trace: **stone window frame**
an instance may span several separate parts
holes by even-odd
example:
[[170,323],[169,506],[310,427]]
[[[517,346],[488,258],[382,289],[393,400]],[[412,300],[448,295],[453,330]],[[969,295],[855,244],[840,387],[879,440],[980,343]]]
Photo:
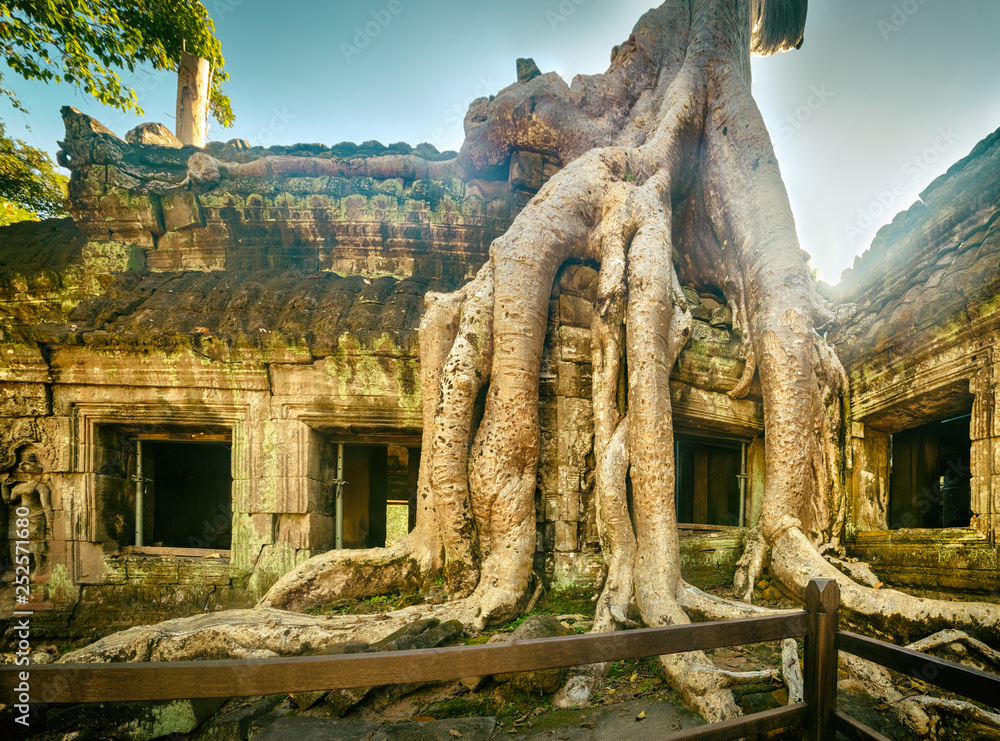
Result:
[[[326,500],[325,493],[319,491],[314,478],[323,467],[323,443],[374,444],[396,443],[412,447],[423,447],[422,407],[394,410],[377,407],[356,407],[347,399],[330,398],[319,403],[315,400],[298,401],[282,400],[274,404],[272,416],[283,426],[290,425],[283,434],[284,439],[295,441],[287,452],[289,469],[305,475],[286,478],[279,488],[276,531],[281,540],[283,528],[282,519],[311,518],[319,520],[325,517],[320,506]],[[294,547],[321,552],[328,549],[313,549],[309,543],[297,538],[293,543]]]
[[[882,384],[862,397],[852,391],[852,420],[849,439],[848,511],[846,541],[850,543],[886,544],[901,541],[897,531],[866,526],[873,521],[884,520],[888,510],[891,438],[892,432],[880,429],[880,420],[908,401],[912,404],[916,401],[956,389],[966,389],[971,399],[970,443],[970,462],[972,481],[971,507],[973,514],[970,526],[955,528],[911,528],[915,546],[928,540],[967,544],[971,535],[985,546],[995,549],[1000,531],[1000,498],[996,493],[1000,463],[991,459],[1000,458],[1000,417],[994,413],[1000,394],[997,382],[1000,377],[1000,363],[995,352],[978,344],[968,347],[951,348],[904,372],[897,372],[890,382]],[[871,465],[869,460],[882,448],[884,460]],[[916,420],[904,430],[930,420]]]
[[[230,472],[232,467],[232,437],[231,428],[228,433],[175,432],[163,433],[136,433],[134,439],[144,444],[179,442],[215,445],[225,445],[229,448]],[[210,554],[215,554],[225,558],[230,556],[231,548],[190,545],[185,546],[171,545],[160,546],[150,545],[127,545],[122,548],[122,552],[127,555],[179,556],[196,557],[203,557]],[[233,481],[231,481],[229,491],[229,523],[231,532],[233,523],[234,498],[232,490]],[[205,538],[213,537],[207,533],[209,527],[216,527],[206,519],[203,523],[203,534]],[[153,499],[149,502],[155,507],[156,490],[153,486]],[[147,530],[145,538],[152,539],[152,532]],[[145,478],[148,483],[153,483],[153,479]],[[144,452],[144,458],[150,453]],[[149,488],[145,496],[149,496]]]
[[[96,483],[97,467],[97,441],[101,426],[170,425],[191,429],[211,427],[227,427],[231,434],[231,462],[233,474],[231,497],[233,518],[238,514],[240,502],[246,499],[245,489],[251,482],[248,404],[223,404],[208,406],[202,402],[142,403],[128,405],[128,420],[123,420],[123,404],[108,402],[77,402],[72,405],[71,421],[70,472],[81,476],[83,486],[77,487],[70,511],[70,530],[73,534],[72,561],[74,575],[82,582],[93,581],[85,576],[87,569],[79,543],[103,544],[109,541],[101,536],[98,519]],[[145,556],[155,558],[232,553],[215,549],[132,547],[126,552],[130,557]]]

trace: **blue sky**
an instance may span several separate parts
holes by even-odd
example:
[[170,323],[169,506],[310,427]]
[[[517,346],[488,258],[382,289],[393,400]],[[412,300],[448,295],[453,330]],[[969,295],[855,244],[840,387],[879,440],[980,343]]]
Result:
[[[651,0],[511,0],[488,3],[447,0],[289,0],[280,4],[262,0],[207,0],[231,79],[226,87],[238,120],[233,129],[210,128],[210,139],[244,138],[255,144],[380,140],[384,143],[429,141],[444,150],[461,146],[463,117],[469,101],[515,82],[515,58],[533,57],[542,71],[555,71],[566,77],[605,70],[612,46],[626,39],[639,16],[652,5]],[[1000,124],[1000,3],[995,0],[812,0],[802,50],[754,62],[754,93],[772,136],[789,193],[802,245],[825,280],[833,283],[871,241],[877,228],[915,200],[920,190]],[[8,131],[54,153],[62,133],[59,106],[74,104],[121,135],[144,119],[173,126],[176,75],[144,72],[124,78],[139,91],[145,119],[101,106],[69,86],[31,84],[5,77],[32,113],[27,117],[0,105]]]

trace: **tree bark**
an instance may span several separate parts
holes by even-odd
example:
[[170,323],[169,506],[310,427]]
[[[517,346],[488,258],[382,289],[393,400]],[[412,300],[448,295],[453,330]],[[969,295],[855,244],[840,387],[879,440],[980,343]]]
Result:
[[[298,610],[339,597],[390,592],[444,576],[455,599],[438,608],[417,607],[396,614],[400,620],[428,610],[471,622],[475,628],[514,617],[527,600],[535,543],[535,493],[539,448],[539,374],[551,286],[559,268],[569,260],[600,263],[592,346],[598,529],[609,569],[593,621],[596,632],[625,627],[633,600],[647,626],[760,614],[761,608],[706,595],[682,582],[674,500],[673,423],[668,379],[692,327],[680,283],[714,287],[725,294],[745,334],[748,373],[730,394],[744,395],[756,370],[762,386],[765,422],[766,480],[762,511],[737,574],[736,590],[747,601],[769,559],[772,579],[788,594],[801,596],[810,577],[837,578],[847,618],[911,640],[956,622],[980,638],[997,635],[1000,612],[996,606],[944,603],[861,586],[826,562],[823,552],[839,553],[844,511],[843,432],[847,378],[835,354],[814,329],[828,314],[809,276],[774,152],[750,90],[750,52],[773,53],[799,45],[804,25],[805,0],[669,0],[643,16],[627,41],[614,50],[608,72],[564,82],[555,74],[540,75],[473,103],[466,119],[467,139],[456,163],[426,163],[412,156],[345,162],[273,157],[244,165],[220,163],[200,154],[191,159],[188,182],[196,188],[248,173],[273,177],[346,172],[379,176],[485,176],[517,150],[546,151],[565,163],[491,246],[489,261],[470,284],[450,295],[430,295],[420,332],[424,427],[416,528],[393,549],[319,554],[277,582],[260,605]],[[712,721],[739,714],[728,688],[739,679],[717,671],[702,652],[660,657],[667,680],[693,708]],[[585,702],[607,668],[597,664],[574,676],[557,698],[563,704]],[[627,355],[627,406],[619,409],[619,378]],[[794,653],[786,646],[785,674],[795,689]],[[474,426],[476,398],[486,388],[483,420]],[[631,484],[632,513],[625,496]]]

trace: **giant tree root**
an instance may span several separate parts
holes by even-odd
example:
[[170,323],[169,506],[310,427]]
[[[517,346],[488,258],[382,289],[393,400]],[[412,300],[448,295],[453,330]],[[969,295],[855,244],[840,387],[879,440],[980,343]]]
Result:
[[113,634],[83,648],[65,654],[59,661],[75,663],[141,661],[176,661],[202,659],[246,659],[319,653],[337,643],[352,641],[376,642],[408,622],[406,615],[388,615],[379,619],[362,619],[358,616],[319,617],[266,608],[253,608],[210,613],[165,621],[156,625],[135,627]]
[[[942,698],[924,695],[904,696],[897,688],[889,672],[879,665],[849,654],[841,654],[840,663],[854,679],[860,682],[868,693],[888,704],[894,709],[901,721],[918,733],[933,738],[949,738],[948,732],[944,727],[946,718],[953,716],[977,739],[1000,738],[1000,715],[963,700]],[[1000,667],[1000,652],[960,631],[946,630],[907,645],[910,649],[932,653],[946,652],[951,654],[950,658],[964,664],[996,673]]]
[[[362,174],[405,177],[486,174],[517,151],[551,152],[565,163],[491,246],[490,258],[470,284],[452,294],[429,294],[420,333],[424,425],[416,529],[393,549],[321,554],[281,578],[255,611],[200,616],[110,637],[86,654],[130,658],[195,656],[201,632],[210,656],[228,643],[241,655],[386,633],[415,616],[459,619],[477,628],[516,616],[527,600],[535,547],[535,497],[539,446],[539,375],[552,283],[566,261],[599,263],[597,318],[593,326],[596,495],[608,573],[597,607],[594,630],[629,627],[628,607],[636,605],[643,623],[652,626],[759,614],[761,609],[714,598],[684,584],[680,575],[676,518],[670,373],[692,325],[680,284],[720,290],[737,310],[747,350],[747,367],[732,395],[745,394],[756,370],[761,383],[765,421],[766,484],[761,522],[752,533],[735,585],[748,601],[770,554],[772,574],[783,590],[798,597],[811,577],[836,578],[842,588],[844,616],[886,637],[913,639],[957,623],[985,642],[997,637],[998,607],[943,603],[861,586],[823,559],[819,547],[837,553],[844,518],[843,451],[846,375],[830,348],[814,329],[828,317],[806,269],[774,152],[750,91],[749,54],[781,51],[802,42],[805,0],[668,0],[641,19],[604,74],[577,78],[570,86],[553,73],[525,80],[471,106],[459,162],[431,166],[411,157],[325,165],[305,158],[272,158],[230,167],[200,156],[192,159],[188,184],[200,188],[235,175]],[[360,597],[423,585],[441,574],[456,600],[360,621],[309,618],[267,609],[279,606],[300,610],[346,596]],[[712,721],[739,713],[726,686],[740,679],[718,671],[701,651],[660,657],[664,675],[690,706]],[[588,669],[565,694],[589,694],[606,668]],[[783,655],[792,692],[792,657]]]

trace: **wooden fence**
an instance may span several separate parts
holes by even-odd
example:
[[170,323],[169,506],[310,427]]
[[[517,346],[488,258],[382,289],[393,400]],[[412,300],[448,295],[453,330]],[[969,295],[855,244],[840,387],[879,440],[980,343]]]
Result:
[[762,617],[606,633],[516,641],[500,644],[379,653],[244,660],[0,666],[0,704],[18,704],[21,672],[29,672],[30,703],[73,703],[158,700],[248,696],[459,679],[465,677],[562,667],[805,637],[804,702],[671,734],[663,740],[723,741],[794,726],[802,728],[802,737],[811,741],[833,741],[838,730],[851,739],[881,739],[885,738],[836,709],[837,651],[843,650],[907,673],[918,672],[921,679],[995,707],[1000,703],[1000,677],[851,633],[838,630],[839,587],[834,580],[812,580],[806,590],[806,610]]

